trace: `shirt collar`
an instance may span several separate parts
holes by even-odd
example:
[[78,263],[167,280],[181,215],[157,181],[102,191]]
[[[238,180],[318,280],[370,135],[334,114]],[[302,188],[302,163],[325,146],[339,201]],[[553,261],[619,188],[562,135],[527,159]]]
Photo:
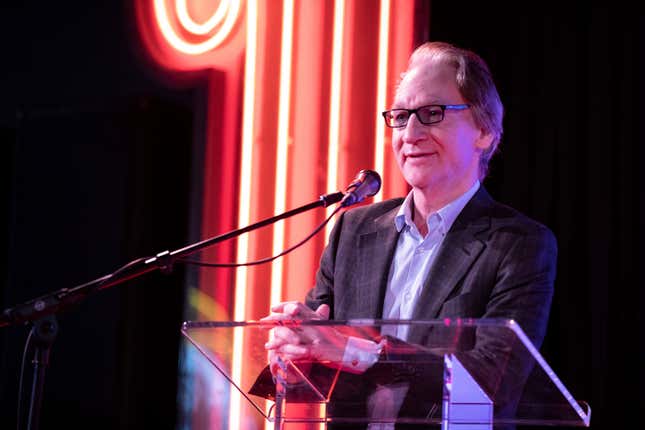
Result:
[[[430,230],[430,222],[433,215],[437,214],[446,232],[449,231],[456,218],[479,188],[481,183],[477,180],[470,189],[460,196],[437,211],[428,215],[426,222]],[[396,229],[400,232],[406,225],[410,226],[414,225],[412,218],[412,209],[413,193],[411,190],[406,197],[395,218]]]

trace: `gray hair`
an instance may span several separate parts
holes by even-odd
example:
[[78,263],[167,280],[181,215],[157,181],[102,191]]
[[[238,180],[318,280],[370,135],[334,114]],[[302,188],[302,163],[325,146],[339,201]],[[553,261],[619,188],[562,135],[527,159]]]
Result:
[[[486,177],[490,160],[497,151],[503,132],[503,127],[502,123],[504,111],[503,106],[489,69],[483,59],[473,52],[444,42],[427,42],[416,49],[409,58],[408,71],[420,65],[431,62],[450,65],[455,68],[455,79],[458,90],[467,103],[471,105],[471,111],[476,125],[493,136],[491,146],[482,152],[479,163],[479,176],[481,180]],[[405,71],[401,76],[405,76]]]

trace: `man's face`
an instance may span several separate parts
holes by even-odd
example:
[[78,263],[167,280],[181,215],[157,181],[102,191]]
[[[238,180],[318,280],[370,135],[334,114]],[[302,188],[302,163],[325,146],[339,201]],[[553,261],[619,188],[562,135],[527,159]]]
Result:
[[[441,122],[429,125],[423,125],[415,114],[411,115],[405,127],[393,129],[392,146],[400,169],[405,179],[413,188],[423,191],[449,192],[451,189],[465,191],[478,177],[478,161],[481,150],[490,146],[492,139],[476,126],[469,108],[465,110],[446,110],[444,118]],[[454,69],[445,65],[426,62],[407,72],[399,87],[392,108],[403,108],[412,109],[431,104],[445,105],[466,103],[456,86]]]

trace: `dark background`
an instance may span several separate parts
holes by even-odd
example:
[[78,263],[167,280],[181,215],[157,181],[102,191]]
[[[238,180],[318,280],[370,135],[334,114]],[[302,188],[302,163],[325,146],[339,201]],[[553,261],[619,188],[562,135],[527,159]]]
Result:
[[[542,2],[516,6],[437,1],[430,6],[430,29],[424,37],[452,42],[478,52],[491,66],[506,108],[504,139],[485,185],[494,196],[548,225],[559,237],[559,269],[550,326],[542,353],[575,397],[590,401],[593,429],[625,428],[643,407],[643,320],[639,313],[644,307],[641,270],[643,161],[641,127],[643,116],[644,15],[622,4],[592,5]],[[200,151],[205,82],[196,78],[179,86],[154,73],[138,43],[132,6],[120,1],[72,2],[1,6],[3,51],[0,72],[0,195],[6,204],[0,208],[0,305],[3,309],[63,287],[71,287],[106,274],[134,258],[182,246],[195,236],[188,229],[198,206],[197,184],[202,164],[191,155]],[[97,294],[60,317],[60,334],[55,343],[45,385],[41,428],[173,428],[177,420],[176,397],[179,327],[182,318],[184,275],[180,267],[171,277],[156,273]],[[0,428],[15,428],[18,381],[27,327],[0,328]],[[417,2],[420,9],[427,10],[429,3]],[[28,361],[25,381],[30,382]]]

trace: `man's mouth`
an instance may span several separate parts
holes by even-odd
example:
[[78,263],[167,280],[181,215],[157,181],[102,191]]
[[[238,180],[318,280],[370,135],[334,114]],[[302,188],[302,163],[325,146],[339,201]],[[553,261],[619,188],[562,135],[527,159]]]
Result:
[[424,152],[422,153],[411,153],[405,154],[405,158],[408,159],[417,159],[431,156],[437,153],[433,152]]

